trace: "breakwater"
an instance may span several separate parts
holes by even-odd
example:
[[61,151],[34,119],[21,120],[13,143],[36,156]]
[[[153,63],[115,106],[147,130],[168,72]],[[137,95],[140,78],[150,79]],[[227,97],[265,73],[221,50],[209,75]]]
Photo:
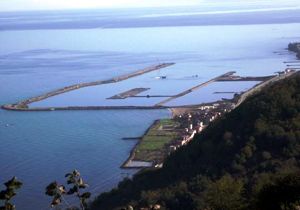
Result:
[[119,82],[128,79],[147,73],[174,65],[176,63],[163,63],[155,65],[127,74],[116,77],[110,79],[90,82],[77,84],[69,86],[64,87],[44,94],[39,96],[33,97],[19,102],[14,104],[7,104],[2,106],[2,108],[8,110],[29,111],[39,111],[60,110],[69,110],[90,109],[96,109],[92,107],[78,107],[44,108],[29,108],[28,105],[34,102],[40,101],[45,99],[51,97],[58,95],[78,89],[86,87],[99,85]]
[[129,97],[132,97],[138,95],[138,94],[148,90],[151,88],[135,88],[130,90],[129,90],[118,94],[108,98],[106,99],[125,99]]
[[222,82],[233,81],[231,82],[238,81],[265,81],[270,79],[275,76],[271,75],[273,76],[265,76],[249,77],[250,76],[245,77],[230,75],[231,76],[222,77],[216,80],[216,82]]
[[[14,111],[57,111],[76,110],[138,110],[136,109],[145,110],[161,109],[182,108],[197,108],[199,105],[192,105],[172,106],[77,106],[57,107],[43,107],[27,108],[17,107],[19,108],[12,107],[12,108],[7,105],[3,105],[2,108],[7,110]],[[207,105],[212,103],[204,103],[200,105],[203,105]]]
[[198,89],[211,83],[223,78],[227,78],[237,72],[234,71],[231,71],[216,77],[210,80],[193,87],[180,93],[169,98],[164,100],[154,106],[160,107],[158,106],[162,106],[167,103],[177,98],[181,97],[190,93]]
[[233,101],[235,105],[234,104],[235,109],[237,107],[250,96],[258,92],[268,85],[269,85],[277,81],[284,79],[293,75],[297,73],[299,74],[299,72],[295,71],[291,71],[283,74],[278,75],[271,78],[270,79],[258,84],[259,85],[257,85],[246,91],[232,100]]
[[[218,110],[221,114],[222,110],[224,114],[224,108],[229,107],[232,103],[232,110],[239,106],[242,102],[252,95],[260,91],[267,86],[273,83],[291,76],[295,75],[300,73],[295,71],[290,71],[276,76],[265,77],[265,80],[252,88],[242,93],[237,95],[234,99],[226,101],[217,101],[205,104],[200,104],[203,106],[212,106],[217,103],[218,104],[224,103]],[[143,168],[156,167],[155,164],[156,162],[152,160],[150,162],[149,159],[148,154],[144,154],[144,158],[140,159],[141,158],[136,158],[136,153],[139,149],[138,148],[149,131],[149,130],[154,129],[158,121],[155,121],[149,128],[145,133],[144,136],[137,139],[138,141],[134,148],[131,150],[129,158],[122,164],[121,168]],[[190,106],[182,107],[184,106],[178,108],[182,110],[180,114],[181,116],[185,113],[199,112],[199,105],[195,105],[194,107]],[[173,119],[176,114],[173,113],[178,110],[172,110],[173,114]],[[164,151],[164,147],[161,147],[160,150],[162,152]],[[214,110],[212,109],[209,111],[214,112]],[[162,107],[157,107],[160,108]],[[174,108],[176,107],[171,107]],[[153,136],[153,131],[152,134]],[[130,138],[125,138],[128,139]]]

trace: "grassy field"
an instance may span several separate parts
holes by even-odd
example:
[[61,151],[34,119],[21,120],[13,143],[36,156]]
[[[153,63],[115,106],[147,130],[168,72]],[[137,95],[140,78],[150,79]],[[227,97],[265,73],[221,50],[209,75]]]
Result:
[[179,132],[178,130],[179,124],[172,119],[163,119],[155,122],[148,131],[145,136],[144,135],[140,142],[135,149],[135,153],[134,160],[147,161],[151,161],[160,162],[164,159],[168,152],[168,145],[174,140],[178,138],[179,138]]

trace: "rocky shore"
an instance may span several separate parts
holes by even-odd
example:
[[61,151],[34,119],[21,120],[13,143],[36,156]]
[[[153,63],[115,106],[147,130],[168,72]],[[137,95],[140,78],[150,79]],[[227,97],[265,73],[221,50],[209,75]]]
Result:
[[296,42],[294,43],[290,43],[288,46],[288,50],[296,53],[297,58],[300,59],[300,42]]

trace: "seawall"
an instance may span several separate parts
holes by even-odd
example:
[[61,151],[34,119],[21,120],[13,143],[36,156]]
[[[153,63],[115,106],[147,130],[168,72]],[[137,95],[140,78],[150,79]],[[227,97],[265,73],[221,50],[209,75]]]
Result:
[[[54,108],[29,108],[28,105],[34,102],[40,101],[45,99],[51,97],[58,95],[78,89],[86,87],[99,85],[119,82],[131,78],[147,73],[174,65],[176,63],[164,63],[155,65],[127,74],[116,77],[110,79],[90,82],[84,83],[75,84],[73,85],[64,87],[47,93],[18,102],[14,104],[7,104],[0,107],[7,110],[29,111],[46,111],[53,110]],[[72,110],[77,109],[75,110],[90,109],[97,109],[99,108],[87,107],[62,107],[60,108],[56,108],[54,109],[57,110]],[[106,108],[102,108],[100,109],[104,109]]]

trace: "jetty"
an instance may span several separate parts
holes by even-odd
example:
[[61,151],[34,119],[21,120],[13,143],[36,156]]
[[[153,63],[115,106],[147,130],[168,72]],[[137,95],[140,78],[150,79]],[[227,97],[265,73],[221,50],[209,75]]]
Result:
[[[53,91],[37,97],[30,98],[15,104],[7,104],[0,107],[3,109],[15,111],[55,111],[78,110],[140,110],[163,109],[182,108],[191,109],[199,107],[201,105],[205,105],[206,103],[195,105],[182,105],[178,106],[174,105],[165,105],[169,102],[177,98],[181,97],[199,89],[200,88],[208,85],[214,82],[221,82],[228,81],[232,82],[237,81],[263,81],[258,85],[248,91],[251,92],[259,87],[263,84],[264,85],[271,81],[278,80],[289,75],[297,70],[297,68],[289,68],[282,72],[278,72],[278,75],[267,76],[257,77],[242,77],[234,75],[236,71],[230,71],[200,84],[190,88],[182,92],[175,95],[138,95],[138,94],[148,90],[151,88],[134,88],[124,92],[120,93],[107,99],[125,99],[131,97],[139,97],[144,98],[157,97],[166,98],[166,99],[154,105],[144,106],[138,106],[134,105],[126,106],[123,105],[119,106],[97,106],[77,106],[55,107],[29,107],[28,104],[45,99],[53,96],[77,89],[89,86],[118,82],[133,77],[152,71],[162,68],[164,68],[175,64],[173,63],[164,63],[146,68],[129,74],[107,80],[79,84],[70,86]],[[245,93],[228,92],[229,93],[235,93],[236,97],[243,100]],[[233,101],[237,99],[223,99],[219,101]],[[227,93],[227,92],[214,92],[216,94]],[[235,103],[239,104],[238,102]]]
[[181,97],[190,93],[202,87],[207,86],[207,85],[216,81],[222,78],[227,77],[237,72],[234,71],[230,71],[226,73],[216,77],[210,80],[193,87],[180,93],[169,98],[164,100],[159,103],[155,105],[157,107],[162,106],[167,103],[177,98]]
[[123,137],[122,140],[139,140],[143,137]]
[[284,73],[278,75],[271,78],[270,79],[258,84],[250,89],[244,92],[236,97],[232,100],[235,103],[234,108],[238,107],[241,103],[247,99],[247,98],[255,93],[259,92],[260,90],[268,85],[280,80],[284,79],[293,75],[297,73],[299,74],[299,72],[295,71],[294,70],[290,71],[285,70]]
[[[193,140],[194,135],[201,132],[213,121],[224,115],[224,113],[229,112],[239,106],[245,99],[259,91],[266,86],[280,80],[291,76],[298,72],[294,71],[290,71],[273,77],[258,84],[252,88],[244,92],[237,94],[233,99],[220,101],[215,101],[210,103],[198,105],[192,108],[185,107],[171,108],[173,116],[172,119],[156,120],[139,140],[131,151],[127,160],[122,164],[121,168],[129,169],[134,168],[140,169],[143,168],[162,168],[165,158],[170,154],[188,143],[188,142]],[[126,139],[136,139],[127,137]]]
[[129,90],[113,96],[106,99],[126,99],[126,98],[135,96],[142,92],[149,90],[151,88],[136,88]]
[[243,77],[235,75],[229,75],[227,76],[221,77],[216,80],[216,82],[221,82],[232,81],[230,82],[239,81],[266,81],[272,78],[273,77],[275,76],[271,75],[273,76],[259,76],[251,77],[249,76]]
[[[19,102],[14,104],[11,104],[3,105],[2,108],[8,110],[19,110],[21,111],[32,110],[32,108],[29,108],[28,105],[34,102],[40,101],[45,99],[51,97],[58,95],[78,89],[86,87],[100,85],[105,84],[114,83],[129,79],[144,74],[164,68],[174,65],[176,63],[160,63],[162,64],[153,65],[137,71],[127,74],[116,77],[110,79],[97,81],[89,82],[85,83],[81,83],[69,86],[64,87],[44,94],[39,96],[33,97]],[[33,110],[38,111],[51,110],[54,108],[33,108]]]

